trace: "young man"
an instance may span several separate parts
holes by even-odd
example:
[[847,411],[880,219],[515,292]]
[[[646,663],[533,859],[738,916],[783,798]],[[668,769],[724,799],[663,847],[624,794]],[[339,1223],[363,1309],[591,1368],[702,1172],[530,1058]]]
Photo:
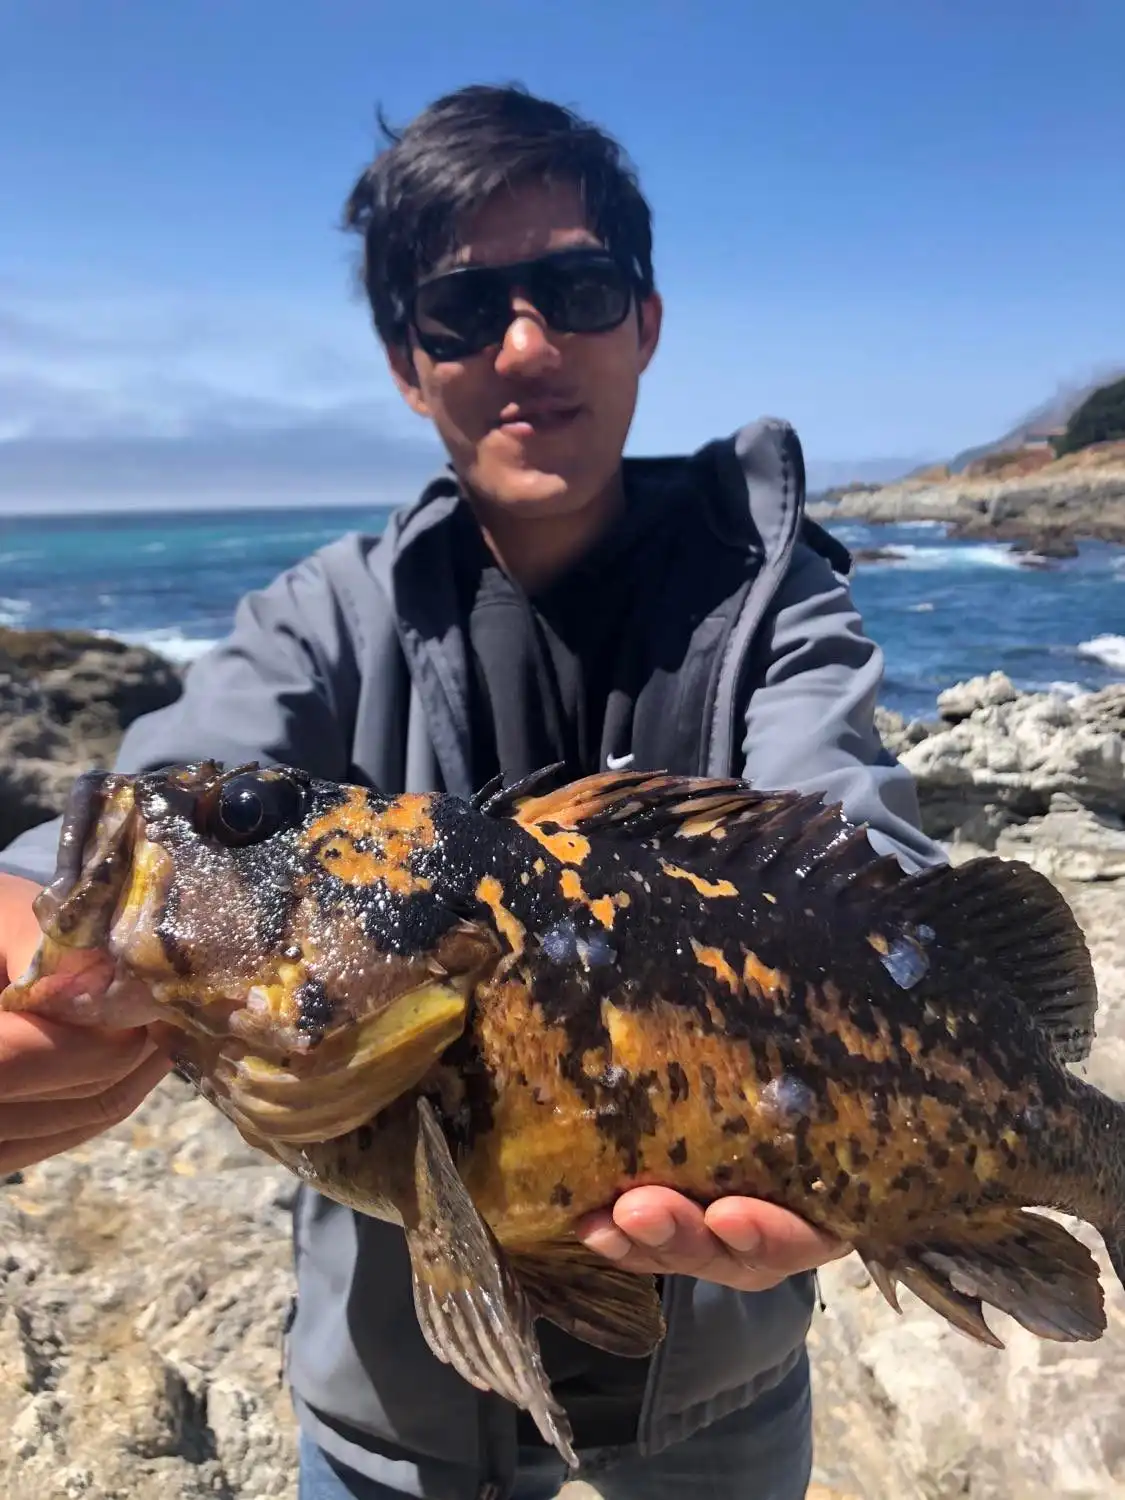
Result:
[[[466,795],[501,770],[513,777],[564,759],[575,774],[626,763],[690,773],[740,774],[761,787],[818,789],[870,824],[872,842],[915,866],[941,858],[920,834],[910,778],[883,752],[872,722],[882,655],[864,636],[840,571],[847,554],[804,518],[801,448],[785,424],[764,421],[681,460],[622,460],[640,382],[659,340],[662,307],[652,277],[650,211],[617,147],[589,123],[514,89],[467,88],[430,106],[365,171],[348,199],[347,222],[363,236],[366,290],[395,381],[407,404],[437,427],[450,465],[379,539],[345,536],[242,602],[230,638],[191,670],[181,702],[132,726],[119,753],[123,770],[207,757],[296,763],[323,777],[371,782],[388,792],[440,788]],[[740,1500],[800,1500],[812,1466],[805,1336],[813,1301],[812,1268],[841,1251],[795,1217],[747,1199],[724,1199],[705,1213],[673,1192],[641,1188],[584,1226],[589,1245],[629,1267],[662,1273],[669,1335],[650,1361],[614,1359],[539,1324],[546,1365],[605,1495],[653,1500],[699,1491]],[[296,1212],[297,1299],[286,1359],[303,1431],[301,1500],[420,1495],[459,1499],[552,1496],[564,1477],[557,1457],[510,1405],[477,1391],[430,1355],[417,1326],[402,1234],[302,1190]],[[67,1148],[133,1109],[167,1067],[140,1036],[114,1046],[8,1016],[0,1040],[0,1140],[18,1110],[19,1136],[0,1149],[4,1171]],[[0,937],[15,973],[35,940],[29,900],[51,870],[57,825],[47,825],[6,850]]]

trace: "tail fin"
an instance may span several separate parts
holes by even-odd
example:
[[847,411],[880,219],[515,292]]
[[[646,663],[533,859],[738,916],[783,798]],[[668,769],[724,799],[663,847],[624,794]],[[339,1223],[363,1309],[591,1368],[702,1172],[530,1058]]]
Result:
[[873,1280],[897,1311],[894,1282],[900,1282],[961,1331],[980,1342],[1002,1348],[1001,1341],[984,1320],[982,1303],[990,1304],[1042,1338],[1064,1342],[1097,1340],[1107,1327],[1098,1264],[1087,1248],[1059,1223],[1038,1213],[1009,1209],[943,1224],[923,1243],[914,1244],[891,1256],[863,1255]]

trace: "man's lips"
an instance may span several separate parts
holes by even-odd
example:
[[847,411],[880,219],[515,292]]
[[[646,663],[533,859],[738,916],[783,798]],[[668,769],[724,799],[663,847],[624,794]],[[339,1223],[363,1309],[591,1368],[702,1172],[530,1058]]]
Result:
[[502,411],[496,423],[497,428],[513,436],[527,436],[555,431],[567,426],[583,409],[578,401],[536,404],[512,405]]

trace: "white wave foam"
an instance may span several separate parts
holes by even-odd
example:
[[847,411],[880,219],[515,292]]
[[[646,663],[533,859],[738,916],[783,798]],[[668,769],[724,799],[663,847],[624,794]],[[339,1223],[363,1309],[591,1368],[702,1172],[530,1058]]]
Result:
[[1084,695],[1088,690],[1076,682],[1067,680],[1053,680],[1045,681],[1034,680],[1026,681],[1020,680],[1019,686],[1029,692],[1040,693],[1048,693],[1066,700],[1070,700]]
[[1101,662],[1116,671],[1125,672],[1125,636],[1106,633],[1079,644],[1076,649],[1078,655]]
[[174,626],[138,632],[118,631],[100,631],[102,635],[115,637],[128,643],[148,648],[177,665],[186,665],[198,659],[217,643],[215,638],[193,637],[185,635]]
[[1020,568],[1020,558],[1003,545],[983,543],[960,546],[952,545],[928,546],[910,543],[902,543],[886,549],[894,554],[896,567],[916,571],[941,571],[979,567]]
[[0,596],[0,625],[11,626],[17,626],[22,618],[32,609],[31,602],[22,599]]

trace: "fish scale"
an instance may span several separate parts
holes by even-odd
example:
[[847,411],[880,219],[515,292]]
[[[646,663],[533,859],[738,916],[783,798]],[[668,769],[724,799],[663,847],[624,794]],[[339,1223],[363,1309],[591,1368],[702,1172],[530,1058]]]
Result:
[[1029,866],[990,858],[910,876],[831,805],[810,794],[756,791],[740,782],[625,770],[566,782],[555,767],[508,787],[499,779],[472,799],[337,786],[288,767],[222,769],[210,762],[133,777],[98,772],[78,783],[64,826],[57,876],[36,905],[45,936],[30,971],[4,993],[2,1005],[112,1024],[116,975],[146,984],[185,1074],[252,1142],[329,1197],[404,1227],[420,1326],[432,1350],[471,1382],[525,1408],[568,1461],[575,1459],[568,1422],[543,1370],[534,1323],[541,1317],[607,1351],[641,1358],[664,1336],[654,1280],[615,1268],[576,1240],[577,1218],[645,1182],[676,1188],[702,1204],[739,1192],[779,1203],[855,1248],[892,1306],[902,1283],[971,1338],[996,1345],[982,1304],[1002,1309],[1044,1339],[1093,1340],[1106,1329],[1097,1262],[1061,1224],[1028,1209],[1063,1208],[1099,1228],[1119,1278],[1125,1268],[1125,1110],[1068,1070],[1091,1046],[1097,997],[1088,950],[1063,896]]

